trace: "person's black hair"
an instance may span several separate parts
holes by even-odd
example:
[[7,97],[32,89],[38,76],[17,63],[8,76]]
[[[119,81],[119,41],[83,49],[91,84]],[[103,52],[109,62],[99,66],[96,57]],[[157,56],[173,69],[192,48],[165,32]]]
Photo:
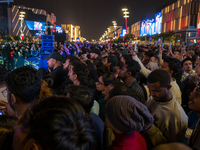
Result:
[[5,82],[5,77],[7,73],[7,71],[6,67],[1,64],[0,65],[0,84],[4,84]]
[[169,67],[169,69],[173,71],[172,77],[174,78],[178,78],[176,77],[181,73],[182,73],[181,63],[178,59],[169,57],[168,57],[164,59],[164,62],[167,62]]
[[39,68],[38,71],[40,74],[41,78],[44,76],[48,74],[45,68]]
[[124,58],[125,62],[125,63],[130,61],[133,60],[132,56],[123,54],[122,57]]
[[175,50],[174,53],[177,52],[181,55],[181,51],[179,50]]
[[80,59],[78,57],[74,56],[68,56],[67,55],[66,60],[69,59],[70,61],[69,60],[69,65],[72,65],[73,62],[80,62]]
[[93,65],[95,66],[103,61],[102,60],[102,59],[98,57],[94,59],[93,60]]
[[38,142],[44,150],[64,150],[62,149],[71,150],[91,150],[95,149],[96,145],[95,138],[95,131],[91,120],[82,107],[77,101],[68,98],[66,97],[53,96],[49,97],[46,97],[37,101],[30,106],[26,111],[22,117],[21,122],[21,129],[30,129],[28,134],[23,142],[27,142],[28,139],[32,138]]
[[142,53],[143,52],[138,52],[140,53],[137,53],[138,58],[141,58],[142,61],[144,57]]
[[113,89],[109,91],[109,99],[115,96],[120,95],[125,95],[130,96],[131,92],[129,86],[124,83],[117,80],[114,80],[114,81],[110,83],[113,87]]
[[[98,76],[99,77],[105,74],[106,72],[107,74],[106,67],[103,66],[102,59],[100,59],[102,60],[95,65],[97,69],[96,69]],[[94,63],[95,63],[95,62],[94,61]]]
[[23,103],[28,104],[26,103],[30,103],[36,99],[38,99],[40,94],[41,86],[41,77],[38,71],[32,67],[30,66],[24,66],[19,68],[18,68],[8,73],[5,78],[5,82],[9,92],[13,93],[13,94],[21,99]]
[[187,61],[191,61],[191,64],[193,62],[191,58],[188,57],[184,59],[181,63],[181,67],[183,67],[183,64]]
[[54,82],[52,76],[48,75],[46,75],[41,78],[47,83],[49,88],[51,88],[52,87]]
[[118,63],[118,60],[116,56],[109,55],[108,59],[108,63],[111,63],[110,67],[110,71],[113,72],[114,72],[115,65],[116,67]]
[[152,83],[157,83],[157,81],[160,85],[160,87],[165,87],[165,88],[170,84],[171,80],[169,73],[167,71],[159,69],[157,69],[155,70],[149,74],[148,79],[147,77],[147,82]]
[[127,67],[125,68],[127,68],[127,72],[131,72],[131,75],[135,78],[137,78],[137,74],[138,76],[140,69],[141,71],[141,68],[138,62],[132,59],[133,60],[131,60],[127,62],[126,63]]
[[119,59],[118,64],[117,66],[121,67],[119,68],[122,69],[124,65],[122,61],[121,62]]
[[146,54],[145,55],[149,57],[152,57],[153,56],[152,51],[148,51],[144,53]]
[[15,128],[17,127],[18,119],[17,117],[2,115],[0,117],[0,149],[3,150],[12,150],[13,136],[14,136]]
[[92,89],[96,89],[96,85],[94,80],[90,79],[88,76],[88,71],[87,67],[84,63],[80,62],[74,62],[72,70],[73,70],[73,74],[76,74],[79,82],[80,82],[80,85],[83,85],[88,87]]
[[192,56],[193,64],[195,63],[195,62],[199,56],[196,54]]
[[75,100],[81,104],[85,111],[85,112],[89,114],[93,105],[94,101],[94,95],[92,91],[88,87],[80,85],[72,85],[67,87],[64,93],[66,94],[64,95],[70,94],[70,98],[74,100]]
[[115,78],[111,73],[107,73],[103,75],[102,78],[103,81],[105,86],[108,86],[111,82],[115,80]]

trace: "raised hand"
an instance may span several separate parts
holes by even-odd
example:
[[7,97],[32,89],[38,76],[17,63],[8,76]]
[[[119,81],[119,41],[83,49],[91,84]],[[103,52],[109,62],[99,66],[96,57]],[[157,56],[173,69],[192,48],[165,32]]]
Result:
[[0,109],[3,115],[14,116],[16,116],[16,113],[15,112],[10,106],[7,102],[1,101],[0,102]]

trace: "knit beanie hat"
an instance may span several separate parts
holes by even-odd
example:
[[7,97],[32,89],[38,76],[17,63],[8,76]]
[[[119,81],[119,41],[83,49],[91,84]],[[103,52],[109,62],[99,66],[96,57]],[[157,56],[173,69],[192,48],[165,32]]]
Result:
[[150,62],[146,65],[148,66],[148,64],[151,68],[151,71],[153,71],[157,69],[158,69],[158,64],[154,62]]
[[154,122],[154,118],[153,117],[146,106],[141,103],[133,98],[133,97],[122,95],[120,96],[116,96],[110,99],[107,104],[106,107],[106,114],[109,120],[114,127],[123,133],[128,133],[134,130],[139,132],[147,130],[153,123]]

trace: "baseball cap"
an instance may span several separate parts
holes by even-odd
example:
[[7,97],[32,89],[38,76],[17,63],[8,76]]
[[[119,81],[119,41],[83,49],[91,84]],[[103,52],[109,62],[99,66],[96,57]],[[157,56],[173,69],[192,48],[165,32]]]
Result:
[[52,58],[58,61],[62,61],[62,57],[58,52],[54,52],[49,55],[50,56],[44,57],[44,59],[48,59]]

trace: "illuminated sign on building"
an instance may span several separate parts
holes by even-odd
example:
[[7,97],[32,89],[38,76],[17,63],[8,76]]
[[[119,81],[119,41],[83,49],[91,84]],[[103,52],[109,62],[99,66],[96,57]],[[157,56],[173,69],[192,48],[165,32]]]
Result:
[[34,21],[34,30],[44,30],[42,29],[43,25],[41,22],[38,22]]
[[140,36],[145,36],[150,35],[148,36],[152,35],[152,34],[153,27],[154,19],[144,19],[146,20],[142,20],[141,23]]
[[160,34],[161,33],[161,29],[162,17],[162,11],[158,13],[155,15],[155,27],[154,25],[155,29],[154,31],[156,31],[152,34]]
[[122,33],[118,36],[121,37],[122,37],[126,35],[127,34],[127,30],[126,29],[122,29]]
[[140,36],[149,36],[157,34],[160,34],[161,32],[162,15],[162,12],[158,12],[160,13],[155,14],[155,19],[145,19],[141,21],[140,32]]
[[46,24],[47,23],[43,22],[29,21],[25,20],[26,26],[27,24],[28,29],[32,31],[32,30],[37,31],[45,31],[46,30],[46,26],[45,28]]
[[197,30],[197,32],[196,37],[200,37],[200,23],[198,23]]
[[34,34],[35,32],[34,36],[38,37],[42,37],[40,36],[45,34],[45,32],[43,31],[35,31]]
[[60,33],[64,32],[63,31],[61,26],[56,26],[56,32]]

